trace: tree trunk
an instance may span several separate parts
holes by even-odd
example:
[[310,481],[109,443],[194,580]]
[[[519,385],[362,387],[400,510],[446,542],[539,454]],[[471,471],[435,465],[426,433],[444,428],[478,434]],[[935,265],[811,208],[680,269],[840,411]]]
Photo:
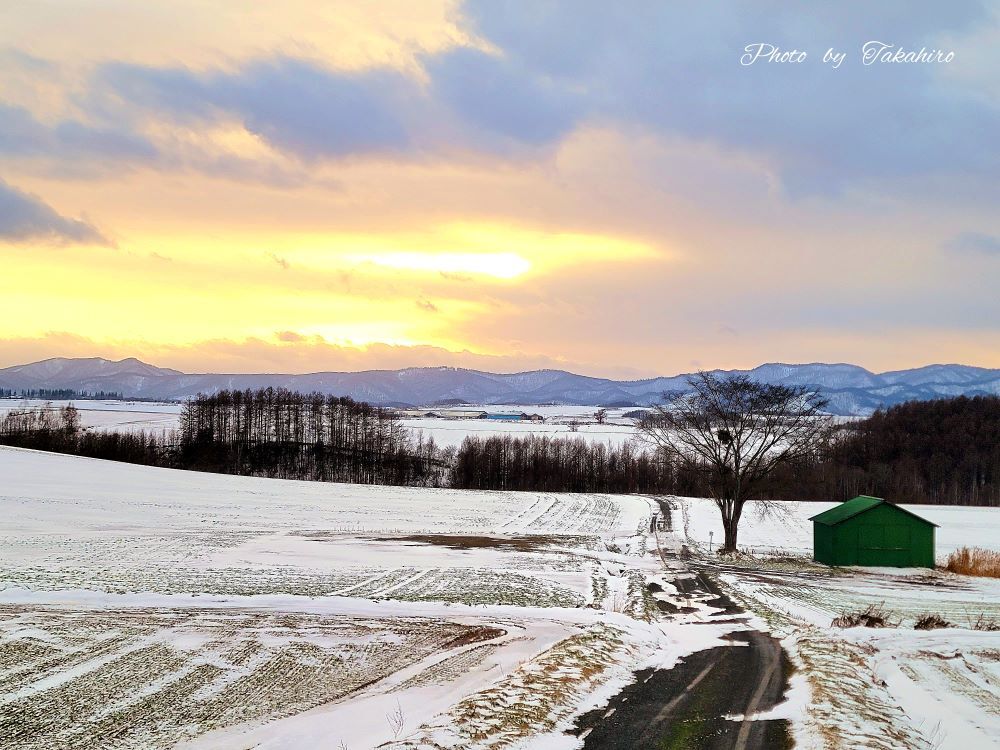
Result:
[[721,518],[724,531],[724,539],[722,547],[720,549],[720,553],[732,553],[736,552],[737,537],[740,509],[736,502],[732,500],[717,501],[721,514]]
[[725,533],[724,545],[721,551],[725,553],[735,553],[737,549],[738,522],[733,518],[723,520],[724,531]]

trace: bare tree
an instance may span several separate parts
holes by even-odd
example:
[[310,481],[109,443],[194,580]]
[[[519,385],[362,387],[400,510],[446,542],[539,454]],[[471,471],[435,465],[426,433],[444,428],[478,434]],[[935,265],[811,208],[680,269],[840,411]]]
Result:
[[593,415],[595,420],[597,424],[601,425],[605,423],[607,415],[607,409],[603,408],[599,408]]
[[744,374],[724,375],[702,372],[688,378],[689,391],[670,394],[639,423],[640,433],[647,442],[656,447],[681,471],[700,475],[720,510],[725,536],[722,552],[736,552],[738,527],[747,500],[770,502],[758,495],[767,480],[778,468],[815,456],[826,442],[832,426],[831,418],[823,411],[828,402],[817,393],[806,388],[759,383]]

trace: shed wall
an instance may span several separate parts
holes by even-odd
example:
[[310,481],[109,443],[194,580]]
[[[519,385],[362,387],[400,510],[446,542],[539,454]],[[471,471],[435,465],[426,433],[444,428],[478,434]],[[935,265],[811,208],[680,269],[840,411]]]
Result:
[[880,505],[832,526],[824,526],[814,522],[814,547],[816,560],[831,565],[856,565],[882,567],[933,567],[935,562],[933,525],[889,505]]
[[819,562],[830,565],[837,565],[834,553],[834,545],[833,541],[835,528],[814,522],[813,524],[814,532],[814,559]]

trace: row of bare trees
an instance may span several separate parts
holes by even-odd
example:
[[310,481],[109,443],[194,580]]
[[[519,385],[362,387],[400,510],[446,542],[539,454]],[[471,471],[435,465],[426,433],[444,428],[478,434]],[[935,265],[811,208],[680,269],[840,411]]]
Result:
[[199,396],[186,402],[181,413],[177,458],[184,467],[219,472],[289,478],[376,484],[439,484],[446,464],[433,442],[414,440],[392,411],[345,397],[326,396],[319,393],[303,394],[278,387],[255,390],[227,391]]
[[655,454],[632,442],[616,446],[590,442],[583,437],[563,438],[536,435],[514,436],[506,433],[487,437],[467,436],[459,449],[450,472],[451,487],[466,489],[484,489],[624,493],[653,493],[670,492],[679,485],[672,465],[659,459]]
[[375,484],[436,486],[444,483],[453,451],[441,451],[432,441],[410,435],[391,411],[347,398],[269,388],[197,396],[183,405],[179,430],[172,433],[119,432],[81,429],[78,412],[72,405],[59,409],[45,406],[10,410],[0,421],[0,444],[167,467],[255,476]]
[[78,410],[71,404],[61,408],[45,406],[11,409],[0,420],[0,444],[141,464],[163,466],[173,466],[173,447],[169,436],[137,432],[92,431],[81,428]]

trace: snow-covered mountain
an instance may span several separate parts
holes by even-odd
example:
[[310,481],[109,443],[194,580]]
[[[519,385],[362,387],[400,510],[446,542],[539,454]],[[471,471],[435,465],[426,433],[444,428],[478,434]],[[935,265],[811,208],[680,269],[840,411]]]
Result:
[[[119,392],[128,397],[174,400],[225,389],[244,389],[270,386],[343,395],[374,403],[392,405],[431,405],[437,403],[516,404],[648,405],[660,399],[665,391],[683,389],[686,375],[630,381],[620,381],[579,375],[557,369],[505,374],[446,367],[298,374],[190,374],[151,365],[132,358],[122,360],[53,358],[39,362],[0,369],[0,388],[16,390],[43,389]],[[920,368],[877,374],[851,364],[794,364],[766,363],[748,372],[762,382],[815,387],[831,400],[831,411],[845,415],[866,414],[881,405],[959,395],[1000,394],[1000,370],[957,365],[931,365]]]

